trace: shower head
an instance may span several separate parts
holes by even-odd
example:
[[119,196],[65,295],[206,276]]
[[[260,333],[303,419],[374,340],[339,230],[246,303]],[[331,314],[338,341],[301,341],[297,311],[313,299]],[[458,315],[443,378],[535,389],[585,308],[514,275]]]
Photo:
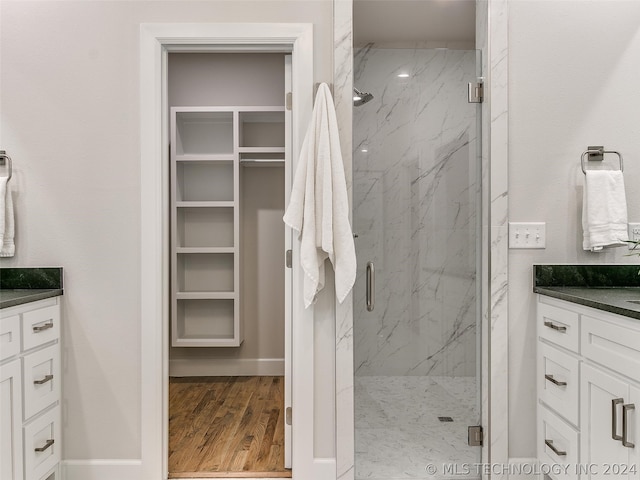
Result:
[[368,102],[374,98],[374,96],[370,93],[366,92],[362,92],[356,88],[355,87],[353,88],[354,94],[353,100],[354,102],[354,106],[358,107]]

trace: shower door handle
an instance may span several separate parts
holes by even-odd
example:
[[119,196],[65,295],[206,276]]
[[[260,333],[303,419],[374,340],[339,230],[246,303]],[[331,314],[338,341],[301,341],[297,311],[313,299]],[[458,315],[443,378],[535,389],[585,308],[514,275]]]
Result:
[[366,266],[366,307],[369,312],[373,311],[375,306],[375,268],[373,262],[369,261]]

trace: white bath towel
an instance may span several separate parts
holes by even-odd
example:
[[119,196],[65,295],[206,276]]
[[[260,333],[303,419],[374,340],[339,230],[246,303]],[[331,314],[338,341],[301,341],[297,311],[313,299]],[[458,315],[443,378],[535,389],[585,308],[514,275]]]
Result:
[[621,171],[603,170],[586,171],[583,198],[582,222],[583,226],[583,250],[600,251],[606,247],[625,246],[628,239],[627,220],[627,209],[623,175]]
[[337,299],[341,302],[345,299],[353,286],[356,275],[356,261],[354,241],[349,219],[349,205],[336,116],[332,97],[327,85],[323,83],[319,86],[315,101],[312,118],[304,139],[292,189],[290,201],[283,219],[286,224],[300,233],[301,243],[300,260],[305,276],[303,290],[305,309],[314,303],[317,294],[324,286],[325,277],[324,264],[327,258],[332,262],[335,273],[335,287]]
[[0,177],[0,257],[10,257],[14,256],[15,250],[14,237],[15,231],[13,202],[11,192],[11,187],[7,177]]

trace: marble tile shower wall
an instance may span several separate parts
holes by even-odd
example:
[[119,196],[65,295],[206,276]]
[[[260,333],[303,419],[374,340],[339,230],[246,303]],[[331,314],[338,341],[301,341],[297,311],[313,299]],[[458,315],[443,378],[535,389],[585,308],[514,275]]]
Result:
[[[354,334],[356,375],[412,375],[471,376],[476,374],[476,220],[477,194],[476,109],[466,98],[467,83],[476,77],[476,52],[459,50],[383,49],[370,46],[354,51],[354,83],[360,90],[373,93],[374,100],[354,110],[353,179],[354,229],[358,254],[358,276],[354,290]],[[375,310],[368,313],[365,307],[365,268],[368,261],[374,261],[376,272]],[[410,78],[398,78],[398,73],[410,73]]]

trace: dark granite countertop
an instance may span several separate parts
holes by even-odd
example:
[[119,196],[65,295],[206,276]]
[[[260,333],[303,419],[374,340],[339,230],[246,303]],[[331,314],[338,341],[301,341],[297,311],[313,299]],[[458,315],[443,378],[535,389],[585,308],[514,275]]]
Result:
[[0,310],[5,308],[58,296],[63,295],[63,289],[5,289],[0,291]]
[[22,268],[4,268],[0,269],[0,309],[6,308],[57,296],[63,295],[63,273],[62,268],[58,267],[50,268],[37,268],[26,267]]
[[[559,299],[626,316],[640,320],[640,287],[621,287],[617,288],[613,287],[594,288],[576,287],[534,287],[534,292]],[[630,300],[637,302],[632,304]]]
[[534,292],[559,299],[640,320],[640,284],[639,265],[534,265]]

